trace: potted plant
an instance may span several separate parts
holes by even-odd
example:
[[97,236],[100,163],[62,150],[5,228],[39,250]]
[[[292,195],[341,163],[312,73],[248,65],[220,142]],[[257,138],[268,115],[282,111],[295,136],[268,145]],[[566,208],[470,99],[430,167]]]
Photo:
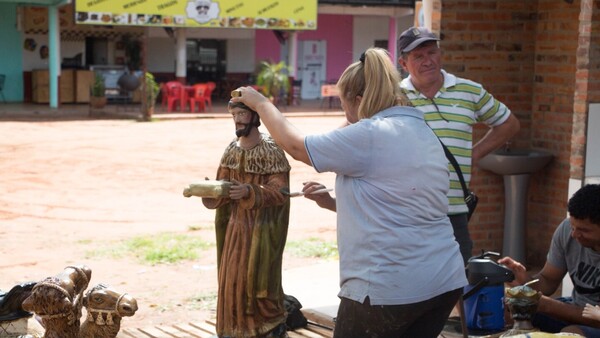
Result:
[[158,94],[160,90],[159,86],[156,82],[154,76],[150,72],[146,72],[144,78],[145,76],[145,98],[143,104],[143,116],[144,120],[149,121],[154,113],[154,109]]
[[91,89],[90,105],[94,108],[102,108],[106,105],[107,101],[107,97],[105,95],[105,84],[104,77],[99,73],[95,73],[94,80],[92,84]]
[[274,104],[278,103],[280,99],[284,99],[288,95],[289,87],[289,68],[284,61],[277,63],[273,63],[266,61],[260,63],[256,80],[257,86],[262,87],[262,91],[265,96],[269,97]]
[[141,62],[141,55],[142,45],[140,40],[134,38],[128,34],[124,34],[120,42],[123,44],[125,50],[126,64],[128,72],[123,74],[118,80],[118,83],[121,88],[130,92],[135,90],[141,85],[141,79],[136,76],[135,72],[140,70]]

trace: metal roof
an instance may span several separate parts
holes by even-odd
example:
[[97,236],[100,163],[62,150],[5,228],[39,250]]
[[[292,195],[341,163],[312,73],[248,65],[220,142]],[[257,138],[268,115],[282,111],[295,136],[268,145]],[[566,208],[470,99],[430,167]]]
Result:
[[15,3],[19,5],[26,5],[47,6],[58,6],[71,3],[71,0],[0,0],[0,3]]

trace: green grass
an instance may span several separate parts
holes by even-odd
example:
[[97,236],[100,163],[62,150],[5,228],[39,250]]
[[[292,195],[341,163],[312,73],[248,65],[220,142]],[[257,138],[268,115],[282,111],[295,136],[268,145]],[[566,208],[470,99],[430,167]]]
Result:
[[[86,251],[86,258],[101,257],[108,257],[118,259],[129,257],[134,257],[144,264],[154,265],[159,264],[168,264],[199,259],[201,252],[210,249],[215,249],[215,243],[207,242],[196,236],[186,233],[182,234],[174,233],[163,233],[155,235],[141,236],[117,242],[110,243],[109,245]],[[333,241],[328,242],[314,237],[298,241],[288,241],[285,249],[286,253],[299,257],[305,258],[338,259],[337,244]],[[80,244],[88,246],[92,244],[92,240],[80,240]]]
[[207,225],[192,225],[188,226],[188,230],[193,231],[207,230],[211,230],[214,229],[214,224],[209,224]]
[[214,247],[214,243],[206,242],[199,238],[186,234],[164,233],[150,236],[142,236],[114,243],[109,246],[86,252],[87,258],[98,256],[105,257],[120,258],[134,256],[143,263],[152,265],[174,263],[181,261],[192,260],[198,259],[200,252]]
[[287,241],[285,251],[297,257],[310,258],[312,257],[326,259],[338,259],[337,242],[327,242],[311,236],[310,238],[299,241]]
[[193,309],[208,310],[212,310],[216,309],[217,303],[217,291],[208,291],[208,292],[194,296],[189,299],[190,303],[189,307]]

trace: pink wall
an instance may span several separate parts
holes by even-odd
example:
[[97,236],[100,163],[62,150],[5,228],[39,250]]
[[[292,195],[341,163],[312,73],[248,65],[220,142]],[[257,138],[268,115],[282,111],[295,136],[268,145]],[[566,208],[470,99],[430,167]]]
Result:
[[[357,60],[352,60],[352,49],[353,21],[351,15],[330,15],[324,14],[318,16],[317,30],[313,31],[300,31],[298,35],[298,40],[326,40],[327,44],[327,69],[326,80],[337,80],[348,65]],[[271,30],[256,30],[256,40],[255,59],[257,63],[264,60],[279,61],[281,56],[279,43]]]
[[318,16],[317,31],[303,31],[298,36],[298,40],[326,40],[327,46],[327,71],[326,80],[337,80],[349,64],[353,62],[352,57],[353,19],[351,15],[337,15],[323,14]]
[[269,60],[273,62],[279,62],[281,57],[280,49],[281,49],[280,45],[277,39],[274,34],[272,30],[256,30],[255,39],[255,59],[257,64],[262,61]]

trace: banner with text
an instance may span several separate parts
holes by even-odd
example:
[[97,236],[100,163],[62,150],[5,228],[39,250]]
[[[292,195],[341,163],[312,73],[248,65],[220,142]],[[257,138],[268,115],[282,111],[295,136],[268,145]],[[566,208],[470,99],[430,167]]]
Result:
[[315,30],[317,26],[317,0],[300,0],[296,1],[282,0],[254,0],[250,1],[238,0],[77,0],[75,4],[75,19],[77,24],[143,26],[237,28],[288,30]]

